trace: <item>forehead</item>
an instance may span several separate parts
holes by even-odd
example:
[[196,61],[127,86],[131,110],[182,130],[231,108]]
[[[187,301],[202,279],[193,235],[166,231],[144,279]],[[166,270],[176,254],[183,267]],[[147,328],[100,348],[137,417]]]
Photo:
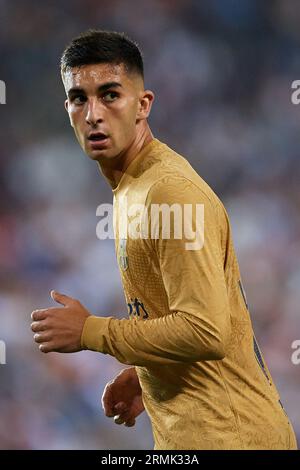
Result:
[[123,64],[91,64],[83,66],[71,68],[66,71],[63,78],[64,84],[66,91],[73,87],[85,88],[91,86],[99,86],[107,82],[113,81],[117,81],[123,85],[128,85],[131,81],[129,76]]

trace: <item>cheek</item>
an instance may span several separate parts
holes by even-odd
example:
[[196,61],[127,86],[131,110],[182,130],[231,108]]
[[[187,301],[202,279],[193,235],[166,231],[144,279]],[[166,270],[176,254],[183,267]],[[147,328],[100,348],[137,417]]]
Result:
[[68,113],[69,115],[69,119],[72,127],[75,127],[76,125],[75,113],[74,112],[70,112]]
[[79,142],[81,142],[82,138],[81,139],[82,134],[81,129],[81,121],[79,113],[74,112],[70,112],[69,115],[70,122],[72,127],[73,127],[75,134]]
[[135,127],[136,123],[136,118],[138,107],[138,103],[136,99],[134,98],[126,98],[126,100],[123,100],[119,107],[118,108],[117,112],[120,123],[123,128],[124,133],[126,133],[131,129]]
[[80,127],[80,123],[81,121],[80,116],[78,112],[70,112],[69,114],[70,122],[73,128],[75,129],[79,129]]

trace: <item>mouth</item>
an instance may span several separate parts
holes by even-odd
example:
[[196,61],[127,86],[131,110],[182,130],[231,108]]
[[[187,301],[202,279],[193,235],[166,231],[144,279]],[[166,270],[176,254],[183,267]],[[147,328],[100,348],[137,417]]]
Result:
[[88,135],[88,140],[90,143],[90,148],[93,150],[102,150],[108,147],[109,139],[108,135],[101,132],[93,132]]
[[89,140],[93,142],[100,142],[106,140],[108,136],[105,134],[101,132],[94,132],[89,134],[88,139]]

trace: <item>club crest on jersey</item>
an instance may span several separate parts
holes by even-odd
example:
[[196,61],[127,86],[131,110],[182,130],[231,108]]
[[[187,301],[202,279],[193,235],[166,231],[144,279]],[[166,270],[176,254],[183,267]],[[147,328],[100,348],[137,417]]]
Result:
[[119,244],[119,264],[122,270],[125,271],[128,269],[128,257],[126,249],[127,239],[120,239]]

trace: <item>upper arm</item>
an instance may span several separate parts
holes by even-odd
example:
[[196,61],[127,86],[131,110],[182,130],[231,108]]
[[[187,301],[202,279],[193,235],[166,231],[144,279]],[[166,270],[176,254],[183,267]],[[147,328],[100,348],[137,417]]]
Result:
[[[168,299],[170,312],[181,312],[188,318],[201,328],[206,328],[216,339],[225,344],[228,340],[230,329],[230,315],[227,288],[224,273],[220,223],[216,203],[196,185],[183,177],[167,177],[157,182],[148,195],[148,211],[151,220],[151,205],[159,204],[176,205],[170,231],[169,238],[165,225],[168,221],[161,216],[159,220],[149,221],[150,227],[153,221],[157,226],[154,232],[158,238],[150,240],[159,262],[162,277]],[[194,232],[194,239],[189,238]],[[179,207],[181,211],[181,219],[179,215]],[[176,238],[181,234],[181,238]]]

